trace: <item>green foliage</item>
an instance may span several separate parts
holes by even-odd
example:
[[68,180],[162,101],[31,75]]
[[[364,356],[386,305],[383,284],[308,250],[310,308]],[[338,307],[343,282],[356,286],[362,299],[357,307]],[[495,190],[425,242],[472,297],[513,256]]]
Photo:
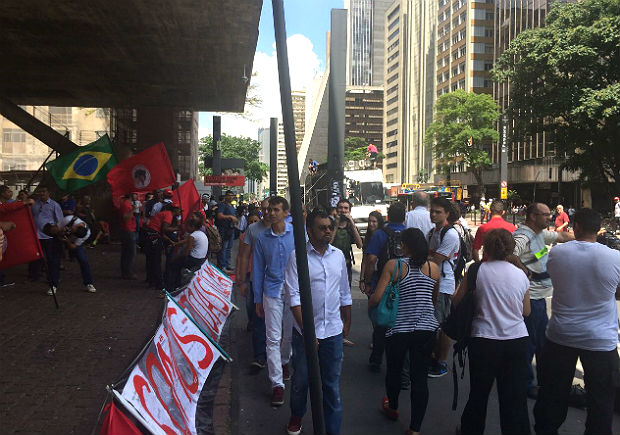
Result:
[[366,139],[361,137],[346,137],[345,140],[345,161],[354,160],[362,160],[366,158],[366,148],[368,144]]
[[[245,160],[245,168],[235,168],[242,171],[243,169],[245,177],[251,180],[260,181],[266,176],[269,169],[269,166],[259,161],[259,151],[262,145],[256,140],[246,137],[228,136],[223,133],[220,142],[222,154],[222,158],[233,158]],[[201,175],[211,174],[211,168],[204,168],[204,160],[206,156],[212,156],[212,149],[213,137],[210,135],[200,139],[199,144],[199,170]]]
[[421,169],[418,173],[416,182],[422,184],[427,183],[430,178],[430,175],[426,169]]
[[606,181],[612,179],[620,191],[620,153],[617,145],[620,132],[620,0],[584,0],[576,3],[555,3],[546,19],[545,27],[524,32],[512,41],[510,47],[498,60],[493,71],[494,79],[498,81],[511,81],[509,115],[516,122],[512,140],[524,140],[537,133],[548,132],[556,147],[558,157],[566,155],[565,168],[579,172],[583,181]]
[[434,120],[427,129],[425,139],[426,145],[433,148],[439,164],[438,168],[439,172],[445,167],[462,161],[473,174],[478,184],[482,186],[482,171],[491,165],[491,161],[485,148],[490,142],[499,140],[499,135],[494,126],[500,114],[492,95],[469,93],[462,90],[458,90],[453,92],[441,95],[436,101]]

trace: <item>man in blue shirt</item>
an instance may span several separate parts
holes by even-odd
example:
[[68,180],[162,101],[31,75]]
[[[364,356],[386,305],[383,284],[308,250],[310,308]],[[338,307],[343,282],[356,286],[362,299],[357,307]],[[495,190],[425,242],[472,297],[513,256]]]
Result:
[[293,319],[291,311],[284,305],[284,270],[289,257],[294,248],[293,227],[284,221],[289,212],[289,204],[285,198],[277,196],[269,199],[268,211],[270,227],[258,236],[253,246],[252,273],[252,280],[257,316],[265,319],[266,333],[266,346],[268,373],[272,386],[271,405],[280,406],[284,401],[284,380],[288,380],[288,363],[291,355],[292,323]]
[[[373,235],[365,252],[365,263],[362,269],[366,272],[363,278],[363,292],[368,296],[374,293],[375,287],[384,265],[389,259],[401,257],[400,246],[400,233],[405,230],[405,206],[400,202],[396,202],[389,207],[388,212],[388,224],[382,229],[377,230]],[[373,349],[369,361],[369,369],[375,372],[379,372],[382,361],[385,344],[385,336],[386,328],[375,326],[373,330]]]
[[222,240],[222,246],[220,251],[218,254],[218,266],[227,273],[232,273],[230,266],[230,259],[232,247],[234,240],[234,226],[239,222],[234,208],[231,204],[234,198],[234,194],[231,190],[227,190],[224,199],[224,201],[218,204],[216,220],[216,224]]
[[[39,241],[42,248],[47,266],[47,276],[49,287],[47,294],[51,296],[56,293],[59,281],[60,267],[60,259],[62,255],[62,244],[59,239],[50,235],[43,230],[46,226],[50,227],[57,226],[63,221],[63,214],[60,205],[50,198],[49,190],[45,187],[38,188],[39,198],[31,207],[35,225],[37,229]],[[29,276],[32,281],[38,281],[43,263],[43,259],[29,263]]]

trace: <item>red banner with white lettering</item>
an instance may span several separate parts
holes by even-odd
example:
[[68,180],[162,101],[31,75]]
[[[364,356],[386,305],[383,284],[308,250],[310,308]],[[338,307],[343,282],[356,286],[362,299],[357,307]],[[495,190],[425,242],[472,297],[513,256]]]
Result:
[[4,241],[0,249],[2,249],[2,259],[0,262],[0,269],[4,269],[43,258],[43,253],[39,242],[36,228],[33,219],[30,207],[19,201],[11,203],[0,204],[0,221],[14,224],[14,228],[5,232],[5,236]]

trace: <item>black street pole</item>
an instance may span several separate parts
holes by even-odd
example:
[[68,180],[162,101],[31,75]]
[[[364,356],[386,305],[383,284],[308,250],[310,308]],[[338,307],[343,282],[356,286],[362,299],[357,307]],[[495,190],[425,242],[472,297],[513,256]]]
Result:
[[270,166],[270,196],[277,195],[277,149],[278,127],[278,119],[271,117],[270,120],[270,158],[269,162]]
[[[221,125],[221,116],[213,116],[213,136],[212,151],[213,149],[212,169],[213,175],[218,176],[222,175],[221,162]],[[221,194],[221,186],[212,186],[212,196],[214,197],[215,201],[219,202]]]
[[302,199],[297,162],[297,155],[288,60],[283,0],[272,0],[280,89],[282,111],[291,203],[291,208],[294,231],[295,247],[302,315],[304,342],[308,368],[308,377],[314,434],[324,434],[324,426],[321,385],[316,340],[306,247],[304,221],[302,210]]

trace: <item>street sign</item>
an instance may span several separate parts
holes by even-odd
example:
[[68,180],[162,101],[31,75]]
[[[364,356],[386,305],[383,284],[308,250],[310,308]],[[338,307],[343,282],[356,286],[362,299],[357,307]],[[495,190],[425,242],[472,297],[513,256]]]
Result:
[[507,191],[508,191],[507,187],[501,187],[500,194],[500,199],[504,200],[508,199],[508,195]]
[[501,180],[500,187],[503,188],[507,188],[507,181],[505,180]]
[[245,177],[237,175],[233,176],[221,175],[218,176],[214,175],[206,175],[204,178],[204,186],[245,186]]

